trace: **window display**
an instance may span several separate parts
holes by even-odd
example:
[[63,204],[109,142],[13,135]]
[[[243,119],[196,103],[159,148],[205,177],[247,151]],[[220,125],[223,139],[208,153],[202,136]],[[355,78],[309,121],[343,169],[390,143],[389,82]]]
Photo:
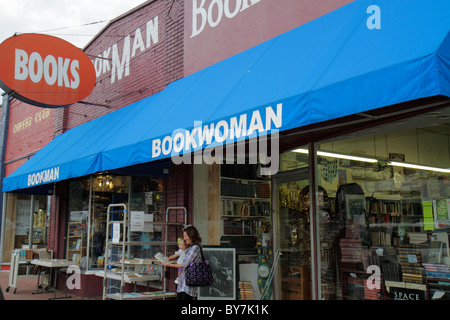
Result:
[[[105,247],[107,208],[110,204],[124,203],[129,206],[131,217],[136,213],[143,213],[145,218],[154,221],[163,221],[164,213],[163,180],[149,177],[136,177],[100,174],[81,180],[75,180],[70,182],[67,231],[66,258],[81,266],[82,270],[98,269],[102,268]],[[161,230],[156,226],[147,232],[134,232],[132,227],[129,236],[136,241],[148,241],[161,239]],[[130,254],[142,257],[152,257],[157,249],[147,244],[146,246],[135,246]]]
[[68,207],[69,211],[69,216],[67,229],[66,258],[71,261],[79,265],[83,258],[83,265],[86,265],[87,245],[88,223],[90,179],[80,181],[71,181],[69,185],[70,194]]
[[5,231],[3,247],[3,261],[10,261],[11,253],[14,249],[28,248],[32,249],[45,248],[48,244],[48,236],[49,218],[48,209],[49,197],[36,195],[34,196],[18,194],[7,194],[7,201],[5,221]]
[[309,180],[297,180],[280,183],[278,187],[280,203],[276,218],[279,228],[279,232],[276,232],[276,242],[281,251],[280,264],[279,263],[280,272],[279,279],[282,280],[278,282],[281,299],[286,300],[306,300],[311,299],[311,246],[309,200]]
[[[317,184],[326,191],[330,200],[329,219],[320,219],[321,247],[321,291],[323,299],[362,299],[366,300],[389,299],[414,300],[433,299],[449,299],[450,275],[449,233],[450,229],[450,170],[449,125],[442,124],[426,127],[319,144]],[[326,257],[324,252],[329,250],[335,260]],[[319,202],[319,212],[325,210]],[[358,156],[361,158],[351,158],[347,156]]]
[[93,177],[92,181],[90,225],[89,246],[89,268],[95,269],[103,267],[103,261],[106,231],[106,214],[108,205],[114,203],[128,203],[129,181],[129,177],[125,176],[101,175],[103,174]]
[[141,246],[131,246],[130,251],[131,257],[147,258],[151,258],[157,253],[162,251],[160,243],[156,244],[156,242],[161,242],[163,238],[163,229],[162,225],[147,223],[144,221],[153,222],[165,222],[164,200],[164,196],[163,192],[164,188],[162,179],[158,179],[146,177],[132,177],[132,185],[130,199],[131,199],[130,208],[131,219],[138,215],[143,218],[141,223],[138,225],[132,223],[130,231],[130,240],[135,241],[148,243]]

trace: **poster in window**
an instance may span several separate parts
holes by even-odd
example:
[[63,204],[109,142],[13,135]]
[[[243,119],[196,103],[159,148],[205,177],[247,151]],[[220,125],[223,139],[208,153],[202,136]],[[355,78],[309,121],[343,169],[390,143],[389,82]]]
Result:
[[437,200],[433,200],[433,207],[435,224],[435,228],[437,229],[446,228],[450,227],[450,199],[435,199]]
[[346,195],[346,209],[347,219],[355,219],[359,217],[364,216],[365,212],[365,199],[364,195]]
[[213,247],[205,246],[203,248],[204,258],[209,261],[213,273],[214,281],[212,285],[207,287],[200,287],[199,290],[198,299],[223,300],[236,300],[236,249],[234,248]]

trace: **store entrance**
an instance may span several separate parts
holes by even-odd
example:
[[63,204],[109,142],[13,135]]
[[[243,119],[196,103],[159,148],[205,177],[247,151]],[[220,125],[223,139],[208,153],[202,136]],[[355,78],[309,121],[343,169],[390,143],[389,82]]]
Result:
[[311,248],[310,225],[309,194],[309,182],[307,170],[301,170],[280,176],[275,179],[275,186],[274,195],[277,200],[274,205],[274,228],[274,254],[280,252],[279,262],[274,284],[275,294],[275,299],[288,300],[311,300]]

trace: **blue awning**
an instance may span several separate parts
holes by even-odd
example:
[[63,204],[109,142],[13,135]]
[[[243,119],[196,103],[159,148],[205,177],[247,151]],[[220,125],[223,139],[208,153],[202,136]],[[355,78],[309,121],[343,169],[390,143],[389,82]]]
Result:
[[[58,181],[137,165],[171,157],[175,153],[191,152],[197,149],[270,133],[274,130],[283,131],[395,104],[427,97],[450,96],[450,18],[450,0],[356,0],[348,5],[239,54],[175,82],[159,93],[70,130],[56,138],[3,181],[3,192],[33,187]],[[379,22],[380,29],[373,28],[372,22]]]

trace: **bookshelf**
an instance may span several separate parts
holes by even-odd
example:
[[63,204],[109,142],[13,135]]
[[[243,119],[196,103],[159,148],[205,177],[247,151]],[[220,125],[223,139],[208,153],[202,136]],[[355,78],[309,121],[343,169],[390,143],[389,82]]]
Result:
[[[114,300],[134,300],[168,298],[175,298],[175,292],[169,292],[167,279],[164,275],[166,271],[157,259],[139,256],[139,252],[132,249],[134,247],[142,248],[149,247],[159,250],[166,256],[170,245],[171,249],[177,245],[176,241],[169,241],[169,234],[181,234],[182,229],[187,223],[187,210],[183,207],[167,207],[164,221],[152,221],[139,218],[139,212],[128,212],[126,204],[109,204],[107,212],[107,231],[104,270],[95,275],[103,277],[103,300],[109,299]],[[130,235],[134,233],[152,233],[156,228],[160,229],[163,234],[161,238],[153,240],[142,238],[138,240]],[[183,222],[176,222],[176,210],[184,210]],[[137,292],[138,283],[146,283],[148,289],[144,292]],[[125,283],[135,284],[133,291],[126,290]],[[162,291],[149,291],[149,287]]]
[[265,229],[265,225],[270,222],[270,203],[268,199],[261,200],[251,199],[241,199],[222,197],[221,202],[223,207],[221,216],[223,225],[223,235],[228,236],[232,235],[245,236],[257,236]]
[[220,177],[220,204],[221,244],[229,244],[238,247],[254,250],[257,245],[261,245],[264,233],[270,233],[271,219],[270,182],[266,180],[248,179]]
[[286,264],[282,264],[281,269],[281,273],[283,285],[281,294],[283,300],[307,300],[311,299],[311,284],[309,270],[307,267],[302,267]]
[[82,257],[86,256],[87,246],[87,223],[86,225],[87,214],[83,211],[73,211],[70,216],[70,220],[68,223],[67,252],[67,259],[74,262],[74,263],[79,264]]
[[411,233],[423,231],[421,227],[423,223],[423,205],[421,199],[416,199],[409,197],[404,197],[400,194],[395,197],[377,200],[373,198],[367,202],[367,207],[370,239],[373,246],[387,246],[392,245],[398,248],[403,241],[402,236],[399,231],[399,227],[405,228],[405,232]]
[[392,230],[398,226],[402,219],[402,205],[401,201],[388,199],[386,200],[379,200],[373,199],[366,202],[366,209],[368,213],[369,233],[370,240],[372,245],[377,246],[393,245],[398,246],[399,244],[399,239],[397,230]]

